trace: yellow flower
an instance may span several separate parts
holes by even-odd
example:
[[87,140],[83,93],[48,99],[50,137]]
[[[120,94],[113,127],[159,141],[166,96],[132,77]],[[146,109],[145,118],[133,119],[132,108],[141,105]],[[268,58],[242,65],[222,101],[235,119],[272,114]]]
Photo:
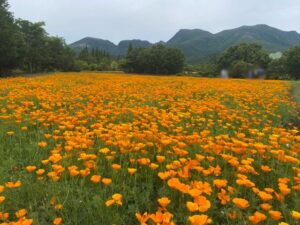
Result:
[[294,219],[299,220],[300,220],[300,212],[293,210],[291,214]]
[[9,136],[13,136],[14,134],[14,132],[12,131],[8,131],[6,134]]
[[132,175],[136,173],[137,169],[133,168],[128,168],[127,171],[128,169],[128,173]]

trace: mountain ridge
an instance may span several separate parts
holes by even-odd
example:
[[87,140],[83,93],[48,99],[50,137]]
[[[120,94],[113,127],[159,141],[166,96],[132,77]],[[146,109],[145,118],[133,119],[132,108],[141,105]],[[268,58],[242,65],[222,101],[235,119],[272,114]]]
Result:
[[[215,33],[199,29],[181,29],[172,37],[166,42],[160,42],[167,46],[180,49],[184,54],[188,63],[198,63],[207,62],[212,57],[219,54],[230,46],[244,42],[255,42],[259,43],[269,52],[283,51],[297,44],[300,44],[300,34],[295,31],[285,31],[263,24],[259,24],[251,26],[247,25],[231,29],[228,29]],[[136,39],[120,41],[117,45],[110,41],[97,38],[87,37],[68,45],[77,52],[78,52],[83,48],[87,47],[91,49],[94,48],[106,51],[115,56],[120,56],[125,55],[130,44],[134,47],[149,47],[154,44],[145,40]]]

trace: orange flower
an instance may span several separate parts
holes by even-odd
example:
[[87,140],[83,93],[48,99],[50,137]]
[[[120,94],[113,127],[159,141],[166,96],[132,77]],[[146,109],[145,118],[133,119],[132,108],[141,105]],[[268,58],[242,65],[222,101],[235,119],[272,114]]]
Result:
[[61,204],[56,204],[55,207],[55,209],[63,209],[63,205]]
[[199,196],[195,198],[195,203],[199,204],[198,205],[198,210],[201,212],[206,212],[211,206],[211,205],[210,201],[206,199],[207,198],[203,196]]
[[264,203],[260,205],[263,210],[268,211],[272,208],[272,205],[271,205],[267,203]]
[[[9,213],[6,213],[0,212],[0,220],[4,221],[8,219],[9,217]],[[4,225],[5,225],[5,224],[4,223]]]
[[101,180],[101,176],[99,175],[93,175],[90,179],[94,184],[95,182],[95,184],[100,182]]
[[140,223],[140,225],[147,225],[147,221],[148,221],[150,217],[146,211],[142,216],[140,213],[136,213],[135,215],[137,219]]
[[102,148],[98,151],[100,152],[98,153],[107,154],[111,151],[107,148]]
[[258,194],[261,200],[264,201],[268,201],[272,199],[273,198],[272,195],[269,194],[265,192],[261,191],[259,192],[258,193]]
[[227,194],[226,190],[222,189],[220,190],[222,191],[218,193],[218,198],[221,202],[222,205],[226,205],[225,204],[230,201],[230,196],[228,195]]
[[156,158],[157,162],[161,163],[165,161],[165,156],[163,156],[157,155]]
[[54,219],[53,222],[54,225],[60,225],[62,222],[62,218],[60,217],[58,217]]
[[215,186],[220,189],[220,188],[228,186],[227,185],[228,181],[224,179],[216,179],[213,181]]
[[112,164],[112,169],[118,171],[116,170],[120,170],[121,169],[121,165],[117,164]]
[[112,199],[108,200],[105,202],[105,203],[107,207],[108,207],[115,203],[116,202]]
[[198,210],[198,204],[197,204],[193,202],[188,201],[186,204],[186,206],[190,212],[194,212]]
[[73,170],[69,170],[70,175],[73,177],[78,175],[79,173],[80,172],[75,169],[71,169]]
[[2,193],[4,191],[5,187],[1,185],[0,186],[0,193]]
[[18,211],[15,213],[15,214],[17,218],[19,218],[24,217],[27,213],[26,209],[22,209]]
[[249,207],[249,202],[246,200],[242,198],[233,198],[232,202],[239,208],[241,209],[245,209]]
[[265,215],[257,211],[253,214],[255,215],[249,216],[249,221],[254,225],[255,225],[261,222],[266,220],[267,218]]
[[139,165],[145,166],[150,164],[150,159],[146,158],[141,158],[136,161],[140,164]]
[[38,145],[40,148],[43,148],[47,146],[47,142],[46,142],[42,141],[44,142],[39,142]]
[[40,176],[41,175],[45,173],[45,170],[43,169],[38,169],[36,172],[36,174]]
[[206,225],[211,223],[213,221],[206,215],[200,214],[202,215],[195,215],[191,216],[188,218],[191,224],[192,225]]
[[270,210],[269,213],[273,220],[278,220],[282,219],[282,215],[280,211],[276,211]]
[[5,196],[0,196],[0,203],[3,203],[5,200],[6,199]]
[[122,205],[122,195],[117,193],[112,195],[112,199],[109,200],[105,203],[107,207],[113,205],[111,204],[115,204]]
[[161,197],[163,198],[158,199],[159,204],[164,208],[165,208],[169,205],[171,201],[166,197]]
[[21,186],[22,185],[21,181],[16,181],[15,183],[13,182],[9,182],[5,183],[5,184],[7,188],[12,188],[10,189],[14,188],[17,188]]
[[103,184],[108,185],[112,183],[112,179],[108,178],[103,178],[102,181]]
[[262,165],[261,168],[262,171],[267,173],[268,172],[272,171],[272,170],[269,166],[265,165]]
[[192,186],[197,189],[200,190],[201,193],[200,194],[204,193],[208,195],[211,195],[212,191],[212,189],[209,183],[208,182],[194,181],[193,183],[192,181]]
[[26,170],[30,173],[36,170],[36,166],[28,166],[27,165]]
[[151,163],[150,166],[151,169],[154,170],[158,168],[160,166],[154,163]]
[[189,192],[188,193],[194,198],[198,197],[199,195],[200,197],[201,191],[199,190],[194,188],[194,189],[189,190]]

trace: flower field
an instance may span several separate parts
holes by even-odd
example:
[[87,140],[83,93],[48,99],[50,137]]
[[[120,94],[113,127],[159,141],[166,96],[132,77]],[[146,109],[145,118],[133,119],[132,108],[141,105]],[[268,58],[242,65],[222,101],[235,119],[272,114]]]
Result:
[[0,224],[39,225],[55,224],[76,225],[135,225],[169,225],[173,224],[184,225],[226,224],[230,225],[259,224],[300,225],[300,169],[299,164],[300,138],[297,128],[288,122],[296,116],[296,104],[289,96],[291,83],[282,81],[230,80],[183,77],[169,77],[84,73],[64,73],[27,78],[0,79]]

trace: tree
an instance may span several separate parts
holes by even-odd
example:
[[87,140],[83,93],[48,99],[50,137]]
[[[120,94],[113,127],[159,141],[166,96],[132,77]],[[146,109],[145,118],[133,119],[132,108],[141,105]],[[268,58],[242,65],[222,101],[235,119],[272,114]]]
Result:
[[46,40],[45,45],[45,58],[42,62],[41,66],[42,66],[43,70],[50,71],[56,70],[65,71],[69,71],[78,70],[75,65],[76,55],[74,51],[70,49],[62,38],[54,37],[46,37],[45,40]]
[[299,45],[287,50],[284,54],[284,66],[287,73],[294,79],[300,79],[300,45]]
[[22,41],[21,36],[17,29],[17,28],[14,23],[14,19],[12,15],[8,10],[9,4],[8,6],[7,0],[0,0],[0,75],[3,74],[17,66],[20,60],[20,52],[19,52],[22,47],[23,42]]
[[25,44],[23,57],[23,61],[27,69],[30,73],[37,72],[41,70],[43,65],[47,59],[46,55],[47,53],[46,47],[47,39],[47,34],[43,27],[45,24],[42,22],[33,23],[29,21],[20,19],[16,21],[17,25],[22,34]]
[[149,48],[129,48],[125,61],[122,66],[125,72],[134,73],[159,74],[175,74],[180,72],[183,70],[184,62],[184,57],[180,50],[171,48],[168,48],[160,43]]
[[277,59],[272,59],[268,66],[267,77],[269,79],[290,79],[290,77],[287,73],[285,66],[285,59],[286,58],[282,57]]
[[254,43],[242,43],[237,45],[236,45],[229,48],[222,54],[218,61],[218,65],[219,69],[228,69],[231,73],[233,77],[240,77],[250,71],[257,68],[261,68],[266,69],[271,59],[270,59],[268,55],[263,49],[261,45]]
[[89,50],[89,48],[85,46],[79,53],[77,58],[79,67],[83,69],[81,70],[85,70],[100,71],[111,70],[111,62],[112,62],[110,54],[104,51],[97,49],[93,49]]

